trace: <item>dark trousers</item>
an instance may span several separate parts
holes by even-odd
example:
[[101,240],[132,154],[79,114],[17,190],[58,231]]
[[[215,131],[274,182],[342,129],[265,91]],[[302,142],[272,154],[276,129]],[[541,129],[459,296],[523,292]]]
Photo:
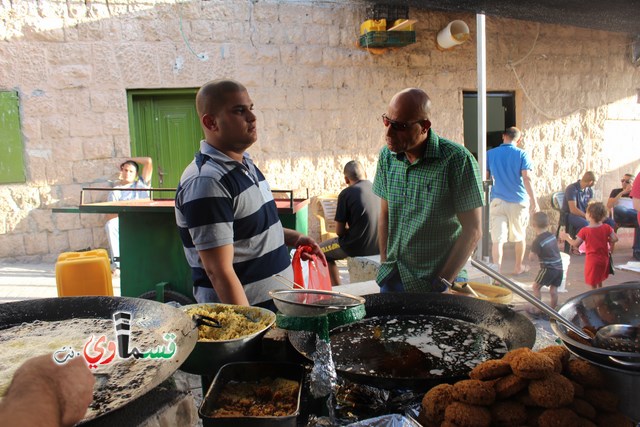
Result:
[[634,209],[630,209],[622,207],[616,206],[614,209],[614,218],[615,222],[619,225],[626,226],[634,226],[634,231],[633,252],[635,253],[640,252],[640,227],[638,223],[637,215],[637,211]]

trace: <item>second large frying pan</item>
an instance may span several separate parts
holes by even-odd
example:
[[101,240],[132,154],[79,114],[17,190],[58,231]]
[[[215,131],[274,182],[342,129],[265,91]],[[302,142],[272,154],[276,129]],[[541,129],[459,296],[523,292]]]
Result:
[[[105,297],[72,297],[39,299],[0,304],[0,330],[15,326],[20,328],[29,327],[36,320],[48,322],[61,321],[70,321],[74,319],[112,319],[113,314],[117,312],[131,313],[131,347],[155,355],[139,359],[114,357],[111,363],[96,370],[96,384],[94,388],[94,399],[87,412],[84,421],[93,419],[120,407],[151,390],[173,374],[191,352],[197,340],[197,331],[194,323],[188,315],[181,310],[155,301],[135,298]],[[160,346],[167,346],[166,334],[174,334],[175,351],[171,358],[160,357]],[[43,336],[64,344],[64,336],[59,330],[49,331],[46,323],[41,326]],[[110,327],[106,330],[90,331],[96,336],[106,335],[109,341],[116,340],[114,328]],[[8,360],[8,352],[2,351],[3,363]],[[79,358],[83,348],[77,348]],[[29,356],[37,356],[35,351]]]
[[[442,322],[436,323],[435,328],[454,328],[457,321],[463,321],[487,331],[501,339],[509,350],[521,347],[532,347],[535,341],[535,327],[526,317],[515,312],[505,305],[496,304],[468,297],[445,294],[388,293],[365,295],[366,318],[362,321],[331,330],[331,336],[337,338],[343,333],[350,330],[377,331],[375,324],[371,330],[373,321],[381,324],[396,323],[401,319],[406,323],[417,321],[425,316],[443,318]],[[370,350],[371,358],[379,358],[379,354],[389,354],[390,361],[379,360],[375,363],[385,363],[398,366],[397,376],[381,376],[365,373],[360,367],[336,364],[337,374],[357,382],[383,388],[394,388],[427,389],[440,383],[456,381],[463,378],[477,361],[470,361],[462,357],[449,363],[463,365],[451,370],[429,369],[433,374],[421,373],[419,366],[424,357],[408,344],[393,339],[385,344],[376,343]],[[289,340],[297,351],[309,358],[315,349],[314,339],[307,333],[289,331]],[[464,355],[467,351],[472,352],[470,347],[478,344],[477,339],[466,342],[456,342],[452,339],[451,345],[455,352]],[[362,342],[353,344],[353,354],[358,353],[366,357],[367,351],[362,350]],[[411,375],[411,369],[415,369],[416,375]],[[380,320],[372,320],[375,316]]]

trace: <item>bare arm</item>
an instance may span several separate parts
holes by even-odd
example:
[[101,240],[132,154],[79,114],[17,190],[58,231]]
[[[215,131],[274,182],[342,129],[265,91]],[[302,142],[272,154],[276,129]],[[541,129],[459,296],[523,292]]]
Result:
[[95,381],[83,358],[78,357],[63,365],[55,364],[51,355],[43,355],[28,360],[16,371],[7,393],[0,403],[0,419],[3,425],[12,426],[49,427],[70,426],[74,425],[84,417],[88,406],[93,399],[93,387]]
[[204,268],[212,284],[217,295],[222,303],[250,306],[242,285],[233,268],[234,247],[230,244],[214,248],[200,251],[198,252]]
[[387,250],[388,228],[388,203],[386,199],[381,199],[380,213],[378,225],[378,239],[380,254],[380,259],[381,263],[386,262],[387,258]]
[[[629,195],[631,191],[631,188],[627,189],[624,189],[620,192],[614,197],[612,197],[608,198],[607,203],[606,205],[609,210],[613,209],[619,202],[621,198]],[[635,208],[635,203],[634,206]]]
[[453,282],[456,277],[467,261],[475,248],[482,235],[482,231],[481,218],[482,208],[480,207],[468,211],[456,213],[462,227],[462,232],[455,242],[449,253],[446,261],[438,275],[438,276]]
[[609,239],[608,237],[610,243],[614,243],[618,242],[619,239],[616,233],[614,232],[613,232],[609,235]]
[[560,232],[560,237],[564,240],[570,243],[571,246],[575,248],[579,248],[583,241],[580,237],[576,237],[574,240],[568,233],[564,232]]
[[150,184],[152,176],[153,170],[152,159],[149,157],[135,157],[131,159],[142,166],[142,171],[138,174],[143,180],[146,184]]
[[347,228],[345,223],[337,221],[335,221],[336,227],[336,234],[341,237],[342,236],[345,234]]
[[526,170],[522,170],[521,173],[524,185],[530,200],[530,213],[534,213],[540,210],[539,207],[532,184],[532,174]]
[[568,200],[569,212],[572,214],[586,218],[586,217],[585,213],[578,209],[575,201],[570,200],[569,202]]

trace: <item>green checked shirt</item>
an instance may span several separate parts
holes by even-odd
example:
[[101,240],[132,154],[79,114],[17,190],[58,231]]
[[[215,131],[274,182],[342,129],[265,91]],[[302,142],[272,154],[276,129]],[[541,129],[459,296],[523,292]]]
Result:
[[429,130],[424,157],[410,164],[403,153],[397,154],[392,152],[385,146],[380,152],[373,189],[375,194],[388,202],[388,228],[387,261],[381,265],[377,278],[378,284],[397,267],[406,292],[426,292],[431,290],[431,283],[446,260],[455,241],[461,233],[462,228],[456,214],[483,206],[482,180],[477,162],[464,146],[439,137],[433,130]]

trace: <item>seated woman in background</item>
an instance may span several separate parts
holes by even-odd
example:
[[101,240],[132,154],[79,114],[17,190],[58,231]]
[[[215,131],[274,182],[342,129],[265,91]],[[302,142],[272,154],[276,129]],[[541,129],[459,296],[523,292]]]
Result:
[[[151,157],[135,157],[124,162],[120,166],[120,172],[119,179],[114,186],[114,189],[123,189],[121,190],[111,191],[108,196],[108,201],[122,201],[138,199],[147,199],[151,197],[149,191],[132,191],[126,189],[131,189],[150,188],[153,169]],[[110,248],[112,267],[114,271],[120,267],[119,258],[119,222],[117,214],[109,214],[105,227]],[[139,168],[138,164],[142,164],[142,171],[140,175],[138,173]]]

